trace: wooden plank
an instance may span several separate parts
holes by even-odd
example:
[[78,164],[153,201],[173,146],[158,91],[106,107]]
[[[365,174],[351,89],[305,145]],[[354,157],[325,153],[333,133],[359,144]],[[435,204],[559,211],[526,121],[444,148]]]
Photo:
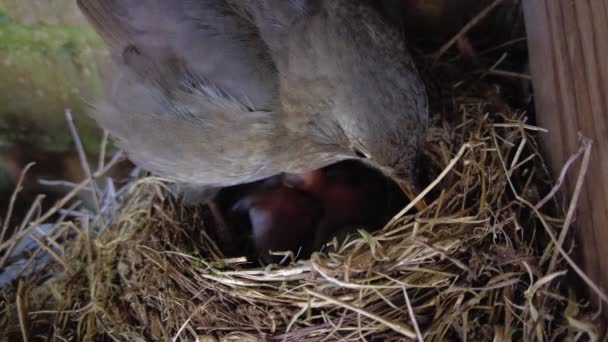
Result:
[[[578,149],[579,132],[593,140],[592,159],[579,204],[576,221],[579,261],[587,273],[604,291],[608,293],[608,0],[524,0],[523,4],[528,35],[531,70],[533,78],[538,124],[550,130],[543,139],[544,151],[554,172],[558,173],[566,159]],[[566,185],[567,193],[572,193],[575,175],[571,175]]]

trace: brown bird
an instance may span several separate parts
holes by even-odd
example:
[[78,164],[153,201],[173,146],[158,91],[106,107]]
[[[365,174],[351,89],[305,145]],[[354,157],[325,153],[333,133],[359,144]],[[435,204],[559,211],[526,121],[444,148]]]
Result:
[[99,102],[93,115],[100,125],[110,132],[135,163],[152,172],[179,182],[194,201],[203,202],[213,197],[219,188],[263,179],[283,172],[304,173],[347,159],[360,159],[396,179],[417,186],[414,176],[415,158],[424,139],[428,123],[427,96],[407,48],[397,30],[387,25],[376,11],[360,0],[78,0],[79,6],[109,47],[116,71],[112,74],[107,98]]

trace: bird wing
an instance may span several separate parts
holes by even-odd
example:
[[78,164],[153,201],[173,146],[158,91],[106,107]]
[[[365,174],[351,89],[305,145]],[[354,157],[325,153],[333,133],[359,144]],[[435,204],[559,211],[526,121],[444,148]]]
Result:
[[181,64],[190,73],[204,77],[207,81],[236,99],[247,103],[258,109],[269,109],[276,91],[276,73],[265,44],[260,39],[256,29],[250,21],[237,13],[223,0],[78,0],[78,5],[109,47],[112,55],[120,62],[142,74],[149,73],[162,74],[175,71],[166,69],[175,69],[175,63]]
[[269,165],[266,154],[278,121],[270,110],[276,94],[276,72],[266,47],[249,21],[238,14],[222,0],[78,0],[78,5],[108,46],[114,62],[115,71],[111,76],[110,88],[105,99],[97,104],[93,115],[100,125],[110,132],[135,163],[154,173],[183,183],[222,186],[256,180],[279,172]]

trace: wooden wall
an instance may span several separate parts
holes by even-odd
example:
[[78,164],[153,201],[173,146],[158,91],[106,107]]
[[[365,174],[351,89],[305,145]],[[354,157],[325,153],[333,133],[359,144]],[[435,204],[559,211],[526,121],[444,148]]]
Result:
[[[523,0],[528,38],[531,67],[539,125],[550,130],[544,140],[544,149],[554,172],[558,174],[564,163],[579,147],[578,136],[579,132],[594,141],[590,167],[580,200],[575,223],[578,242],[579,263],[587,274],[608,293],[608,0]],[[567,187],[568,194],[572,194],[575,174],[571,174]],[[608,311],[604,304],[604,312]]]

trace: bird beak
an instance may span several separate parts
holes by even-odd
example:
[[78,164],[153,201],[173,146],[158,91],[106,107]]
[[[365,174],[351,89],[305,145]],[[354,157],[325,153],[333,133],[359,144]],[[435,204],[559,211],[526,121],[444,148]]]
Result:
[[422,210],[426,209],[427,206],[423,198],[423,197],[418,198],[418,197],[412,189],[411,185],[406,181],[402,179],[397,178],[393,178],[399,186],[402,191],[405,195],[411,202],[415,202],[415,206],[418,211],[422,211]]
[[393,169],[386,168],[381,166],[376,163],[370,158],[366,159],[362,159],[362,161],[381,170],[384,174],[386,176],[391,179],[396,183],[397,183],[402,192],[403,192],[410,202],[415,202],[415,208],[419,211],[423,211],[427,206],[422,195],[419,199],[415,191],[413,191],[414,187],[412,187],[410,183],[402,177],[395,175]]
[[311,189],[317,186],[323,174],[321,168],[316,170],[300,173],[284,173],[282,176],[282,182],[284,186],[296,188],[301,189]]

